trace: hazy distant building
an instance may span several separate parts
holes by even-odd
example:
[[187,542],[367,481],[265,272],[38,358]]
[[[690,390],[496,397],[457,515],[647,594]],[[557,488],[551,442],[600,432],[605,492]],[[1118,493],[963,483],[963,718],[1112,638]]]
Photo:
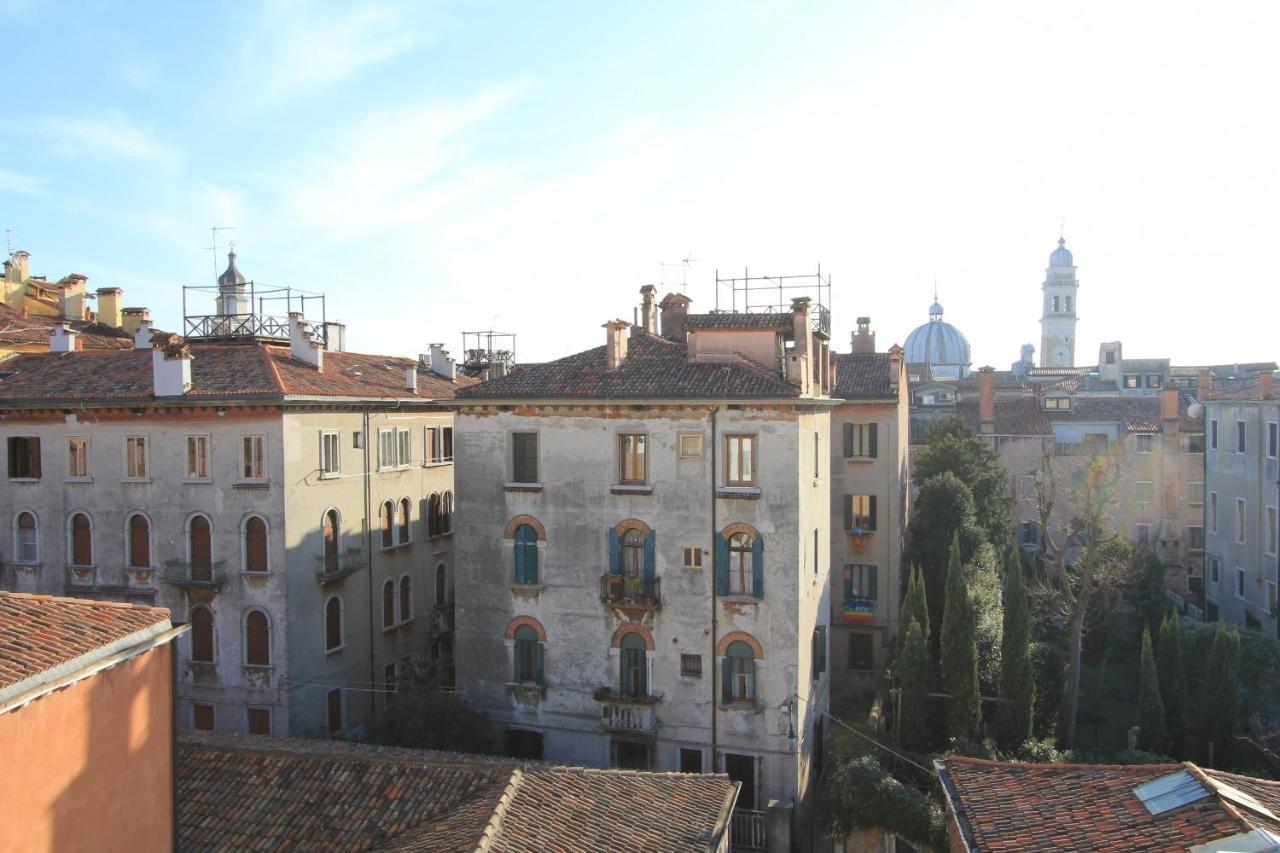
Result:
[[1042,288],[1043,295],[1041,347],[1040,352],[1042,367],[1056,368],[1073,366],[1075,362],[1077,292],[1079,286],[1072,254],[1065,246],[1065,239],[1060,237],[1057,248],[1051,254]]

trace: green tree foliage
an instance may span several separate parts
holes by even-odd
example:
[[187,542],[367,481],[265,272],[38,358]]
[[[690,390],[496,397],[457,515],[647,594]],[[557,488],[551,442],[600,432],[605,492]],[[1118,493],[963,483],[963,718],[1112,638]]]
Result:
[[1240,635],[1235,629],[1229,629],[1219,622],[1209,657],[1201,701],[1200,742],[1200,761],[1208,766],[1227,769],[1232,768],[1235,758],[1235,737],[1238,719],[1238,682],[1241,644]]
[[398,682],[398,691],[389,698],[386,711],[372,729],[372,739],[380,744],[459,752],[488,753],[493,750],[488,719],[461,701],[455,694],[441,690],[444,673],[427,662],[414,661],[405,666]]
[[971,562],[986,538],[976,521],[973,497],[968,487],[949,470],[923,482],[913,506],[908,532],[907,559],[922,569],[931,625],[936,627],[932,647],[936,655],[938,639],[936,629],[941,623],[949,552],[953,542],[958,541],[962,565]]
[[827,837],[843,838],[854,830],[880,828],[895,833],[916,844],[939,850],[948,849],[943,811],[938,803],[921,790],[904,783],[888,773],[873,755],[861,755],[838,764],[824,781],[820,794],[818,819],[820,828]]
[[1026,585],[1018,547],[1011,549],[1003,580],[1003,626],[1001,660],[1000,695],[1005,701],[999,708],[996,738],[1001,748],[1007,750],[1017,749],[1032,736],[1032,723],[1035,698],[1035,679],[1032,655],[1032,623]]
[[944,693],[948,694],[947,707],[948,736],[954,739],[977,741],[980,735],[981,713],[974,614],[961,562],[959,537],[953,541],[946,582],[946,592],[940,642]]
[[930,630],[930,618],[923,575],[918,565],[912,565],[908,579],[907,590],[901,608],[901,621],[903,626],[904,638],[907,624],[913,619],[920,627],[922,635],[928,645]]
[[1165,709],[1160,693],[1156,662],[1152,646],[1150,631],[1144,626],[1142,634],[1142,642],[1138,706],[1139,750],[1154,752],[1162,750],[1166,742]]
[[1179,627],[1180,621],[1177,612],[1171,612],[1166,615],[1159,629],[1156,661],[1161,697],[1165,708],[1166,742],[1164,751],[1174,758],[1181,760],[1185,751],[1186,713],[1186,679],[1182,656],[1182,646]]
[[925,640],[919,625],[914,618],[909,618],[897,667],[900,690],[899,694],[898,731],[899,742],[909,750],[926,750],[929,745],[928,705],[927,694],[930,690],[932,665]]
[[997,454],[986,441],[957,418],[932,426],[926,437],[927,446],[918,455],[913,467],[913,480],[922,483],[942,473],[951,473],[968,487],[975,502],[976,522],[989,542],[1001,550],[1010,538],[1010,514],[1012,502],[1009,492],[1006,473]]
[[[1238,700],[1241,719],[1260,718],[1269,729],[1276,726],[1271,722],[1280,718],[1280,641],[1262,632],[1245,630],[1239,634],[1240,647]],[[1180,626],[1186,686],[1186,696],[1198,701],[1204,689],[1204,683],[1209,674],[1209,662],[1217,630],[1217,623],[1188,623]],[[1188,728],[1199,719],[1188,707],[1186,718]]]
[[985,542],[978,550],[973,561],[964,567],[970,600],[973,607],[980,687],[983,695],[998,695],[1001,667],[1003,624],[1002,582],[995,550]]

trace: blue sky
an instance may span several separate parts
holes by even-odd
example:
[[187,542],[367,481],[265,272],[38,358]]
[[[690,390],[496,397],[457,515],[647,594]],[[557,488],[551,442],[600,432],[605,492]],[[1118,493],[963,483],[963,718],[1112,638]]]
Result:
[[179,328],[182,285],[211,281],[210,225],[233,225],[243,272],[261,282],[326,291],[329,315],[348,321],[350,347],[409,354],[438,339],[459,350],[461,330],[496,326],[518,333],[518,357],[539,361],[602,342],[606,319],[630,316],[641,284],[679,285],[680,272],[659,266],[693,254],[687,290],[697,308],[711,305],[716,268],[772,273],[831,271],[839,349],[857,315],[870,315],[884,347],[924,320],[935,279],[948,317],[970,337],[976,363],[1009,364],[1024,341],[1039,342],[1039,283],[1062,218],[1081,273],[1078,361],[1093,360],[1099,340],[1123,339],[1127,356],[1171,356],[1181,363],[1275,358],[1273,252],[1280,229],[1280,114],[1275,105],[1277,4],[1103,3],[428,3],[102,4],[0,0],[6,108],[0,139],[0,223],[45,276],[84,272],[93,286],[123,286],[127,303],[149,305],[161,327]]

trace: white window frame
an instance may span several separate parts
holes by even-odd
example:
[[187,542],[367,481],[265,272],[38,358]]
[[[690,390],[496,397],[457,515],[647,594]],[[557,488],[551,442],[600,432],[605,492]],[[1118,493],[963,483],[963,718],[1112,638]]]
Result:
[[1267,524],[1267,530],[1265,538],[1265,553],[1270,556],[1275,556],[1277,552],[1278,539],[1280,539],[1280,529],[1278,529],[1278,517],[1279,514],[1276,506],[1266,506]]
[[[268,478],[267,473],[268,469],[267,448],[264,434],[249,434],[240,437],[240,458],[239,473],[241,482],[265,482]],[[260,468],[256,473],[245,475],[245,468],[253,465],[254,460],[246,458],[246,442],[255,442],[259,448]]]
[[1206,580],[1209,585],[1216,590],[1220,584],[1221,566],[1221,559],[1215,555],[1209,555],[1206,559]]
[[[449,425],[438,425],[424,427],[423,467],[449,464],[454,461],[453,434],[453,427]],[[449,454],[445,454],[444,439],[447,431],[450,436]]]
[[[1188,496],[1187,494],[1188,503],[1192,506],[1204,506],[1204,484],[1203,480],[1187,481]],[[1198,487],[1199,494],[1197,498],[1195,487]]]
[[[413,501],[405,495],[393,502],[393,539],[396,547],[411,545],[413,541]],[[401,512],[406,504],[409,508],[404,525],[401,525]]]
[[[91,441],[90,437],[85,435],[68,435],[68,442],[67,473],[66,480],[74,482],[88,482],[92,479]],[[81,440],[84,444],[84,472],[78,474],[73,471],[70,456],[72,443]]]
[[412,456],[412,433],[410,429],[405,427],[397,427],[395,430],[396,468],[401,470],[410,467]]
[[[1140,480],[1135,483],[1135,501],[1140,509],[1149,507],[1154,500],[1155,492],[1154,481],[1148,480]],[[1145,500],[1141,492],[1145,489],[1147,493]]]
[[[189,482],[212,482],[211,436],[207,433],[186,434],[184,445],[184,481]],[[203,457],[205,473],[203,476],[192,472],[190,464],[191,456],[191,444],[193,440],[204,439],[204,452]]]
[[703,568],[702,559],[702,548],[699,546],[684,546],[682,549],[682,564],[684,568],[694,570]]
[[377,466],[379,471],[396,470],[396,441],[394,428],[377,428]]
[[[319,435],[319,470],[321,479],[329,479],[341,477],[341,434],[339,430],[333,429],[321,429]],[[327,445],[332,443],[332,459]]]
[[[123,480],[129,482],[146,482],[150,481],[149,451],[150,447],[149,437],[145,435],[128,435],[124,437],[123,452]],[[141,473],[130,473],[130,446],[137,447],[139,441],[141,445]]]
[[1137,453],[1147,455],[1154,453],[1154,435],[1149,433],[1139,433],[1135,435],[1135,445]]
[[1235,582],[1233,587],[1233,591],[1236,598],[1242,601],[1247,601],[1247,573],[1245,568],[1237,566],[1235,569]]

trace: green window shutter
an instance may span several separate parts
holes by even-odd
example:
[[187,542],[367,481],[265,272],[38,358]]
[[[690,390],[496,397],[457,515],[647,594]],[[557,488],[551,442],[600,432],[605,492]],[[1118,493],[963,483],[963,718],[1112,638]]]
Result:
[[717,595],[728,595],[728,544],[726,538],[722,535],[717,534],[714,538],[714,557]]
[[608,547],[609,572],[614,575],[621,575],[621,567],[620,552],[621,542],[617,531],[611,527],[607,529]]
[[512,439],[513,461],[512,478],[514,482],[524,482],[524,478],[526,463],[525,459],[526,449],[522,434],[513,434]]
[[866,597],[873,600],[878,600],[878,566],[870,565],[865,568],[866,586],[865,593]]
[[721,703],[726,702],[732,699],[732,665],[730,657],[727,654],[722,660],[722,686]]
[[531,538],[525,545],[526,550],[525,565],[526,583],[535,584],[539,583],[539,554],[537,546],[536,538]]
[[763,535],[757,535],[754,540],[752,546],[753,568],[753,596],[758,599],[764,597]]
[[869,441],[869,449],[867,455],[873,458],[878,458],[878,424],[872,423],[868,425]]
[[514,568],[514,583],[521,584],[525,583],[525,547],[518,530],[516,538],[513,544]]
[[847,534],[852,529],[854,522],[853,499],[853,495],[846,495],[843,497],[844,509],[844,529]]
[[644,537],[643,550],[644,563],[643,567],[644,583],[644,593],[652,596],[656,569],[656,531],[651,531]]
[[873,531],[877,529],[877,497],[874,495],[869,495],[869,529]]
[[843,455],[847,458],[853,456],[854,426],[852,423],[845,423],[843,426]]
[[540,685],[544,683],[544,673],[543,646],[541,642],[534,641],[534,666],[535,670],[534,677],[534,681]]

